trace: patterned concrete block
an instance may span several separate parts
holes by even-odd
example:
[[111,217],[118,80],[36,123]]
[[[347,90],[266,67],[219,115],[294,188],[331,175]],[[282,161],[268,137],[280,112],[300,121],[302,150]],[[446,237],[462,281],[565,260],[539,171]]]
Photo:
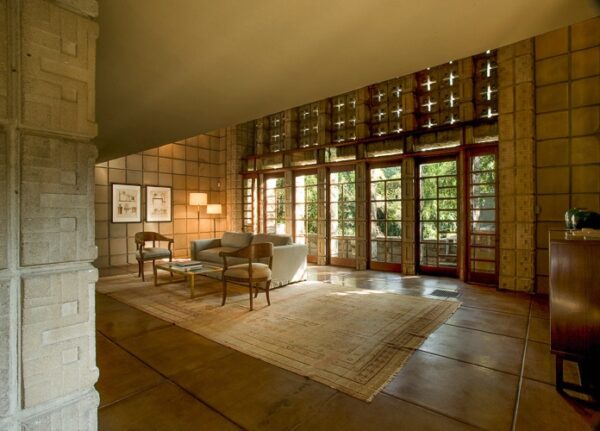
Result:
[[26,408],[41,404],[76,391],[92,387],[98,377],[98,370],[95,365],[94,300],[94,286],[97,279],[97,270],[85,264],[85,268],[78,271],[28,276],[22,279],[22,326],[21,330],[23,403]]
[[28,419],[23,424],[22,431],[52,431],[75,430],[97,430],[98,426],[97,421],[97,410],[99,403],[99,395],[93,388],[91,391],[74,403],[70,403],[63,406],[59,409]]
[[21,143],[22,162],[21,183],[21,256],[23,265],[35,265],[47,263],[89,260],[95,260],[96,252],[94,241],[93,228],[95,222],[93,204],[94,194],[93,177],[96,148],[91,144],[65,140],[28,135],[23,135]]
[[97,23],[55,6],[47,0],[27,0],[22,2],[22,94],[23,98],[22,119],[26,125],[74,134],[91,138],[97,134],[97,125],[95,121],[95,46],[98,35],[98,27]]
[[0,201],[3,205],[0,205],[0,269],[7,267],[7,259],[8,211],[8,188],[7,177],[8,173],[7,164],[7,145],[6,136],[4,133],[0,133]]
[[11,406],[11,397],[8,389],[10,385],[9,381],[10,377],[10,333],[10,283],[7,279],[0,281],[0,388],[4,388],[0,392],[0,417],[6,416],[10,412]]

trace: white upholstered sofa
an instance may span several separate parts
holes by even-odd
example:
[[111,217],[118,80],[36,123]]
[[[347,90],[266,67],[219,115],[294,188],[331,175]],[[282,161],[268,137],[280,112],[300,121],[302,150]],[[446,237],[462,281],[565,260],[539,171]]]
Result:
[[[269,242],[273,243],[272,287],[277,287],[304,280],[306,279],[307,247],[303,244],[294,244],[291,237],[287,235],[263,234],[257,234],[238,232],[225,232],[221,239],[193,240],[190,244],[190,257],[194,260],[214,263],[222,265],[223,259],[218,254],[223,251],[227,252],[234,251],[254,243],[260,243]],[[228,258],[228,265],[248,262],[242,258],[238,263],[235,258]]]

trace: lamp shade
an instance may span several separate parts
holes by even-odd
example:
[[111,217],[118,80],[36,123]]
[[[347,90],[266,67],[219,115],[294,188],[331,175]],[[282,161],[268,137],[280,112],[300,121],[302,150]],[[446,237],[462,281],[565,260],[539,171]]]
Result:
[[203,205],[207,205],[207,194],[205,193],[190,193],[189,196],[189,204],[199,206]]
[[222,212],[222,205],[220,204],[208,204],[206,209],[206,213],[209,214],[221,214]]

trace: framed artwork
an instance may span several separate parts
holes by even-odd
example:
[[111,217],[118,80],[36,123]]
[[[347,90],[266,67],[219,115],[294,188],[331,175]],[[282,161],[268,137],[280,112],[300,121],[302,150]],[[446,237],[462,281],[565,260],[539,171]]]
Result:
[[122,223],[141,222],[141,185],[136,185],[112,183],[112,223]]
[[168,222],[172,221],[172,191],[171,187],[157,186],[146,186],[146,222]]

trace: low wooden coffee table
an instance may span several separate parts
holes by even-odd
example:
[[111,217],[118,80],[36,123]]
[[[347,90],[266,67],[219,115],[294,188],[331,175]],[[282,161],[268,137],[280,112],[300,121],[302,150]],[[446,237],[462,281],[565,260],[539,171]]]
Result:
[[190,289],[190,298],[194,298],[194,292],[196,276],[203,276],[217,280],[216,275],[222,271],[222,267],[214,264],[204,263],[204,261],[201,265],[195,266],[182,266],[180,262],[157,262],[154,268],[154,283],[156,287],[158,285],[157,270],[160,269],[168,272],[172,274],[182,275],[189,285]]

